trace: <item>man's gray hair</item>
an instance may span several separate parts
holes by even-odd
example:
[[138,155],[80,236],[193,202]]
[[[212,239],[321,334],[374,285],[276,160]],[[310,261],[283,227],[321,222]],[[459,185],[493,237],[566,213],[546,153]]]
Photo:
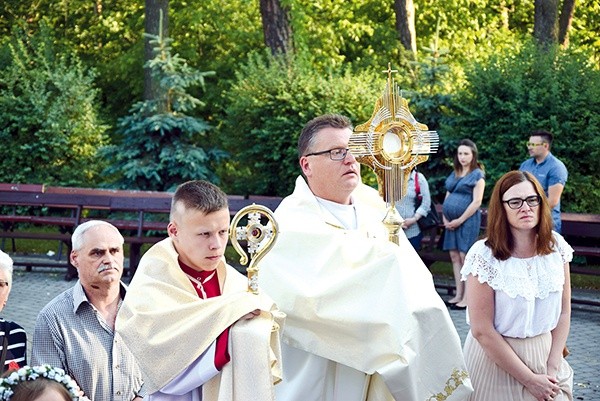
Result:
[[12,288],[13,261],[12,258],[7,254],[4,252],[0,250],[0,269],[5,272],[7,279],[8,284],[9,282],[9,289]]
[[85,233],[90,229],[102,225],[112,227],[119,237],[122,245],[124,243],[124,239],[122,235],[117,228],[113,225],[105,221],[99,220],[91,220],[77,226],[72,235],[71,239],[72,245],[72,249],[76,251],[80,250],[82,247],[84,242],[83,238]]

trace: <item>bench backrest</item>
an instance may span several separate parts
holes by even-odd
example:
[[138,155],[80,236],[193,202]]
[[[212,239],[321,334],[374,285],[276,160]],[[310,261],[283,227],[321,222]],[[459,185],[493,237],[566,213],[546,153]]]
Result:
[[[79,213],[84,209],[90,209],[131,212],[169,213],[173,194],[168,192],[119,190],[84,188],[60,187],[37,185],[0,183],[0,205],[47,207],[74,209]],[[273,210],[279,205],[281,198],[277,197],[255,196],[246,197],[238,195],[229,195],[228,199],[231,214],[233,215],[246,206],[253,204],[263,205]]]
[[600,238],[600,215],[580,213],[566,213],[561,213],[562,229],[562,235],[568,235],[580,237]]

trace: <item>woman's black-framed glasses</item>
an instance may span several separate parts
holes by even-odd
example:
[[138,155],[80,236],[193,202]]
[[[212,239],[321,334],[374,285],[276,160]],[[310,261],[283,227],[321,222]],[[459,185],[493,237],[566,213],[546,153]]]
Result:
[[335,148],[327,150],[318,152],[316,152],[307,154],[304,156],[311,156],[327,154],[328,153],[331,160],[337,161],[344,160],[349,150],[348,148]]
[[538,194],[534,196],[530,196],[526,198],[522,199],[523,198],[512,198],[508,200],[501,202],[508,204],[509,208],[514,209],[520,209],[525,201],[529,207],[533,207],[538,206],[541,202],[541,198]]

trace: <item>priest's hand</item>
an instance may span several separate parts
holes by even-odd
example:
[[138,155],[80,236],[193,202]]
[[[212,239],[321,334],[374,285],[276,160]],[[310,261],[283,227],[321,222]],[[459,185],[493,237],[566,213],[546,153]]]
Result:
[[258,309],[255,310],[241,317],[239,320],[248,320],[253,318],[259,315],[260,314],[260,310]]

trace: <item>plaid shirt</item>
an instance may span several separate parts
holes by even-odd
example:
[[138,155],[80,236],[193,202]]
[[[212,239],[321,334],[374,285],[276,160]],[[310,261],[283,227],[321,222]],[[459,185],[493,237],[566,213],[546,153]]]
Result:
[[[420,190],[422,197],[421,205],[417,208],[415,207],[417,201],[415,183],[414,179],[415,175],[414,169],[410,174],[406,194],[400,201],[396,202],[396,208],[403,219],[412,218],[417,212],[422,216],[427,215],[431,208],[431,197],[428,182],[422,173],[418,173],[418,178]],[[404,230],[407,238],[413,238],[421,233],[420,227],[416,223]]]
[[[120,338],[104,320],[87,298],[79,280],[74,286],[60,294],[47,304],[38,315],[35,327],[32,352],[33,365],[44,364],[62,368],[75,379],[86,395],[93,401],[130,401],[137,395],[141,396],[142,380],[141,372],[133,356]],[[125,296],[126,287],[121,283],[121,299]]]

